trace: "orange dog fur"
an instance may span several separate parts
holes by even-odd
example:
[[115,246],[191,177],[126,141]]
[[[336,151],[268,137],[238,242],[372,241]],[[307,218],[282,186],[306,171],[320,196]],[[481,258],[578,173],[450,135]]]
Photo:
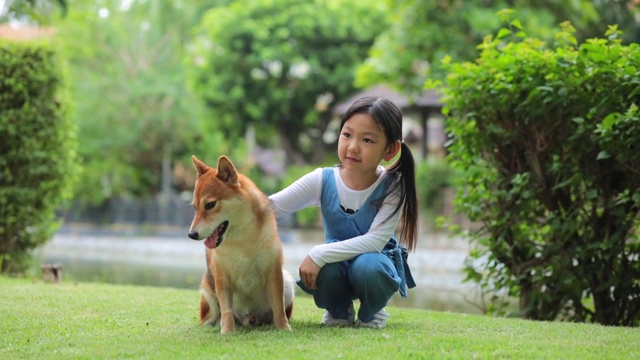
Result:
[[193,198],[195,213],[188,236],[195,240],[205,239],[207,268],[201,281],[200,324],[220,325],[221,334],[233,332],[237,326],[273,323],[278,329],[291,330],[289,322],[293,309],[294,281],[290,274],[283,268],[283,249],[277,230],[276,220],[267,197],[249,178],[237,172],[232,162],[224,155],[218,159],[217,168],[211,168],[192,155],[192,159],[198,173]]

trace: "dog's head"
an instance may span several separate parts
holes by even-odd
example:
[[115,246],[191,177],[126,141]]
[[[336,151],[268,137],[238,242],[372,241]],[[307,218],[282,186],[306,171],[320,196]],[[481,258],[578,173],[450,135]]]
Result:
[[198,240],[205,239],[205,244],[208,248],[213,249],[221,245],[230,226],[230,220],[242,215],[238,213],[242,206],[240,177],[234,165],[226,156],[222,155],[218,160],[217,168],[211,168],[194,156],[191,157],[198,173],[192,201],[195,213],[188,235],[191,239]]

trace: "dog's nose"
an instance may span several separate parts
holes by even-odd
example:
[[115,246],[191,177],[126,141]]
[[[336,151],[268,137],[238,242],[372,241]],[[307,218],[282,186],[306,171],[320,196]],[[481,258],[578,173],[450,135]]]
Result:
[[188,237],[195,240],[198,240],[198,232],[194,231],[190,231],[188,234]]

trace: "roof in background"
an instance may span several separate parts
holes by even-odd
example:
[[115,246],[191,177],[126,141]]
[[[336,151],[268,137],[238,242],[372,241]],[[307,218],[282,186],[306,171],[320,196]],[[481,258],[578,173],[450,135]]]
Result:
[[0,24],[0,38],[13,40],[20,41],[27,41],[37,39],[42,39],[51,38],[55,35],[56,31],[53,27],[14,27],[7,24]]
[[435,108],[440,108],[444,105],[440,101],[440,97],[434,90],[426,90],[418,97],[413,97],[401,93],[385,85],[377,85],[357,93],[344,101],[337,104],[332,108],[332,113],[335,115],[343,115],[353,103],[361,97],[372,96],[383,97],[391,101],[403,110],[418,108],[426,108],[430,107]]

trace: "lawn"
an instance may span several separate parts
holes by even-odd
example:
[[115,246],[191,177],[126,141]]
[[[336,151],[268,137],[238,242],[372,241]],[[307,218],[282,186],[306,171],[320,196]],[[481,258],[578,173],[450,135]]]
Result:
[[315,307],[309,298],[298,298],[291,323],[293,332],[281,332],[270,326],[248,329],[244,328],[233,334],[222,336],[217,328],[199,326],[196,318],[199,295],[197,290],[86,283],[45,284],[40,281],[0,277],[0,359],[111,359],[124,358],[147,359],[382,359],[486,358],[551,359],[616,359],[640,357],[640,329],[606,327],[589,324],[538,322],[524,320],[391,307],[386,309],[392,314],[385,329],[344,328],[325,328],[320,323],[323,311]]

